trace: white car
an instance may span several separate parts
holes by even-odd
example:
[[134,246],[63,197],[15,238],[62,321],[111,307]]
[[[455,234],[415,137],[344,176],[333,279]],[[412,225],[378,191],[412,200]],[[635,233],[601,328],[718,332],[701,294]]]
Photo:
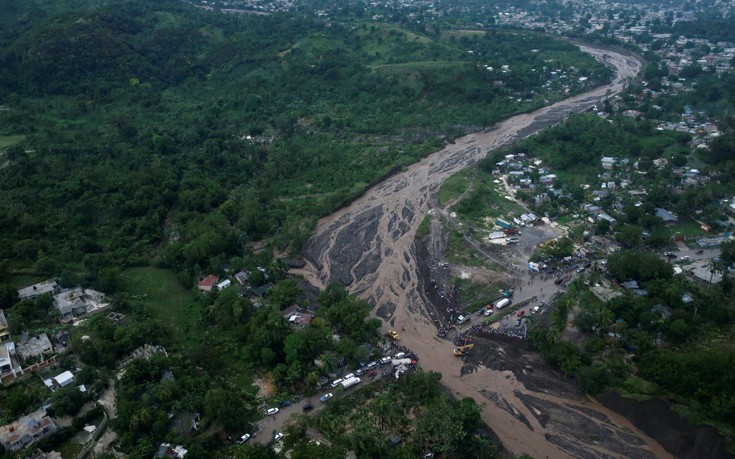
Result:
[[274,415],[279,412],[279,408],[275,407],[267,410],[266,413],[268,415]]
[[238,441],[237,443],[240,444],[242,444],[246,442],[251,436],[251,435],[247,433],[243,435],[242,435]]
[[396,359],[400,359],[404,357],[405,355],[405,353],[404,352],[400,352],[394,355],[395,360]]
[[355,375],[354,373],[350,373],[346,375],[342,378],[343,381],[346,380],[350,379],[356,376]]
[[536,306],[532,309],[531,313],[533,314],[535,314],[540,310],[540,306]]
[[279,441],[284,437],[284,434],[280,432],[277,432],[274,437],[274,441],[278,442]]
[[332,380],[331,387],[334,388],[335,388],[340,385],[343,380],[344,379],[340,378],[333,381]]
[[391,357],[387,356],[380,359],[380,363],[381,365],[386,364],[391,362]]

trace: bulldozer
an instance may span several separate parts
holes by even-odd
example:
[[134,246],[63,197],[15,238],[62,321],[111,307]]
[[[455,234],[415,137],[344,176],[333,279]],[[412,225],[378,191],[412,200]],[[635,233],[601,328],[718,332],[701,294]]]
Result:
[[474,346],[474,344],[469,344],[467,345],[459,346],[454,349],[454,355],[459,357],[465,355],[467,351],[471,350]]
[[386,334],[386,336],[394,340],[395,341],[399,341],[400,339],[399,333],[394,330],[389,330]]

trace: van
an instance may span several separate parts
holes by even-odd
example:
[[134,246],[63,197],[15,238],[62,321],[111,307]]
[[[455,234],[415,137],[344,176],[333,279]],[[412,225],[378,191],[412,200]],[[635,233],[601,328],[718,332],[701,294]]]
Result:
[[511,303],[510,299],[506,298],[500,300],[495,304],[495,308],[497,309],[500,309],[510,304]]

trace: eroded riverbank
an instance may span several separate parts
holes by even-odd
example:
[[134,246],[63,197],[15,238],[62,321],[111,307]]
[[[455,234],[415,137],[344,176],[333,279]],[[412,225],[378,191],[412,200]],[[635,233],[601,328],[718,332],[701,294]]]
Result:
[[452,355],[453,344],[436,336],[436,311],[445,306],[426,292],[432,278],[426,279],[426,263],[435,263],[439,247],[427,247],[419,259],[415,238],[418,226],[430,211],[439,211],[435,197],[440,186],[447,177],[477,162],[491,151],[533,134],[622,90],[627,80],[638,73],[641,63],[632,56],[582,45],[583,50],[604,61],[616,70],[616,76],[610,84],[530,113],[515,116],[486,131],[468,135],[372,188],[350,205],[321,220],[304,253],[307,263],[299,272],[317,286],[336,281],[348,286],[349,290],[373,304],[375,313],[401,331],[402,341],[420,357],[423,369],[442,372],[444,384],[459,397],[468,396],[485,405],[482,418],[498,435],[507,449],[516,454],[527,452],[535,457],[667,457],[667,452],[624,419],[569,388],[559,393],[558,375],[548,372],[542,379],[537,377],[546,366],[516,343],[489,338],[475,361],[463,362]]

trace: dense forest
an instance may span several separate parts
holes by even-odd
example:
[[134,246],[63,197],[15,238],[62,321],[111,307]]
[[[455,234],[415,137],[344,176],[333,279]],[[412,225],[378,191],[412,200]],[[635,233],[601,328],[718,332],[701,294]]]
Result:
[[[114,447],[132,457],[150,458],[162,441],[187,444],[189,457],[273,457],[272,447],[232,447],[230,439],[253,431],[265,408],[317,393],[337,369],[356,369],[384,353],[377,320],[370,318],[370,306],[334,284],[314,293],[286,275],[285,254],[298,251],[318,219],[364,191],[372,183],[454,140],[459,134],[487,127],[509,115],[537,108],[605,81],[610,71],[569,43],[531,32],[417,27],[401,19],[374,22],[345,13],[328,20],[301,12],[260,15],[221,14],[178,1],[70,1],[51,4],[23,0],[0,10],[0,298],[14,340],[29,333],[69,334],[55,370],[71,370],[87,393],[65,388],[50,395],[40,378],[26,378],[3,390],[0,418],[5,425],[45,404],[49,414],[74,416],[73,423],[47,438],[38,446],[78,454],[71,439],[83,426],[101,420],[101,408],[85,409],[90,401],[115,387],[118,414],[110,426],[120,436]],[[296,457],[339,456],[349,449],[370,457],[415,457],[427,449],[482,458],[499,450],[480,430],[479,409],[472,400],[454,400],[442,391],[437,375],[418,372],[397,383],[376,384],[365,396],[376,411],[364,436],[350,436],[334,419],[346,419],[351,429],[366,429],[365,407],[339,400],[286,437]],[[93,287],[107,294],[120,320],[96,315],[74,327],[60,325],[50,294],[20,301],[16,288],[54,277],[62,288]],[[228,276],[241,269],[249,273],[248,286],[205,294],[192,287],[206,273]],[[300,442],[304,427],[315,427],[329,435],[332,448]],[[306,326],[293,328],[283,311],[296,305],[312,318]],[[192,437],[178,427],[196,412],[202,431]],[[130,357],[149,343],[158,346],[147,359]],[[398,432],[406,439],[399,449],[386,448]],[[263,395],[255,380],[270,386]],[[269,288],[266,298],[252,289]],[[556,73],[574,76],[563,82]]]
[[[560,98],[558,87],[541,87],[554,66],[590,77],[589,84],[605,79],[608,71],[567,43],[524,32],[416,34],[390,24],[371,24],[354,20],[328,22],[286,13],[266,16],[230,15],[204,11],[183,3],[130,1],[116,4],[80,2],[77,8],[46,8],[32,2],[19,2],[13,14],[2,15],[4,27],[0,72],[2,134],[7,141],[6,164],[0,174],[3,259],[36,272],[54,274],[66,268],[96,277],[101,269],[149,262],[195,274],[206,268],[217,269],[224,259],[242,255],[244,245],[268,237],[278,246],[298,250],[316,220],[395,167],[411,163],[462,132],[487,126],[504,117]],[[484,66],[511,65],[510,73],[490,72]],[[570,92],[582,90],[586,85],[571,85]]]

